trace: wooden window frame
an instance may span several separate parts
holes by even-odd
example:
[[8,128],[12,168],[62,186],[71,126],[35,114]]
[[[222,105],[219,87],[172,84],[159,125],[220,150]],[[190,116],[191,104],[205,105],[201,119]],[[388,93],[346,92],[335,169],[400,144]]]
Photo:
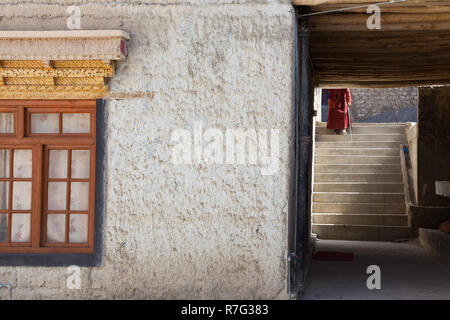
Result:
[[[10,171],[9,178],[1,178],[2,181],[10,180],[10,186],[15,179],[11,173],[13,166],[12,160],[12,149],[32,149],[33,156],[32,179],[32,196],[30,230],[30,243],[18,242],[0,243],[0,254],[92,254],[94,250],[94,230],[96,154],[96,100],[58,100],[53,101],[39,100],[0,100],[0,112],[14,112],[14,134],[0,134],[0,148],[10,149]],[[66,219],[65,243],[46,243],[46,217],[48,213],[46,209],[48,180],[59,180],[67,182],[66,199],[66,208],[64,212]],[[63,179],[48,179],[48,160],[49,150],[60,149],[69,150],[76,149],[90,150],[89,179],[78,179],[70,177],[71,158],[71,152],[68,152],[68,176]],[[88,215],[87,243],[70,243],[68,239],[69,235],[68,230],[70,213],[78,213],[74,210],[71,210],[67,203],[70,196],[70,182],[89,182],[89,201],[88,210],[82,213]],[[30,117],[33,112],[59,113],[59,133],[45,134],[33,134],[30,130]],[[90,133],[62,133],[62,113],[90,113]],[[8,210],[4,210],[0,213],[8,212],[8,241],[11,236],[10,228],[12,224],[11,217],[13,212],[17,214],[17,210],[13,211],[11,201],[12,189],[9,190]]]

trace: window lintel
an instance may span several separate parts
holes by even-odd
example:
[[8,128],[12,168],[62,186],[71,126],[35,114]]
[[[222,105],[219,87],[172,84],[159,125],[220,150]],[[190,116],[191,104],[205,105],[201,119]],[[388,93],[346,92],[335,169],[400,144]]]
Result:
[[0,31],[0,99],[96,99],[105,97],[108,92],[106,79],[114,77],[115,63],[127,59],[127,42],[130,38],[127,32],[119,30],[78,30],[62,31],[57,31]]

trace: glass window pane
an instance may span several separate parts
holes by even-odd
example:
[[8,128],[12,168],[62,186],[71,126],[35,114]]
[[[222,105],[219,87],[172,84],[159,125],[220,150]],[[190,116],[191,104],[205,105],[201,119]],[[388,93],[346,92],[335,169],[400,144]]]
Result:
[[12,216],[11,237],[11,241],[14,242],[29,242],[30,240],[30,214],[13,214]]
[[10,157],[9,150],[5,149],[0,149],[0,177],[3,178],[8,178],[9,176],[9,167]]
[[13,176],[16,178],[31,178],[32,176],[32,150],[14,150],[14,160]]
[[14,133],[14,113],[0,113],[0,132],[1,134]]
[[6,242],[7,240],[8,222],[8,215],[6,214],[0,214],[0,242]]
[[50,150],[49,153],[49,178],[67,178],[67,157],[68,153],[67,150]]
[[59,113],[31,113],[31,133],[59,133]]
[[64,112],[62,121],[63,123],[63,127],[62,132],[65,133],[90,133],[90,114],[88,113],[65,113]]
[[0,210],[6,210],[8,209],[9,187],[9,182],[7,181],[4,181],[0,182]]
[[49,182],[48,185],[48,210],[65,210],[66,208],[66,195],[67,183],[65,182]]
[[71,183],[70,206],[70,210],[88,210],[89,200],[89,183],[87,182],[73,182]]
[[66,227],[65,220],[65,214],[48,214],[47,217],[47,242],[64,242],[65,240],[65,231]]
[[12,209],[15,210],[30,210],[31,208],[31,194],[32,184],[31,182],[15,181],[13,183],[13,198]]
[[90,151],[88,150],[73,150],[72,152],[71,167],[71,177],[74,178],[89,178],[90,158]]
[[69,235],[69,242],[74,243],[86,243],[87,241],[88,216],[87,214],[71,214],[70,216]]

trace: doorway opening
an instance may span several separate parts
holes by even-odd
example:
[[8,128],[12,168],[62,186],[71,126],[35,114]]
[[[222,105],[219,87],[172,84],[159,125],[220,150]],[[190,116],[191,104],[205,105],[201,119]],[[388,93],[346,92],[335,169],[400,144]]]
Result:
[[[417,205],[417,187],[418,153],[417,122],[403,122],[391,117],[399,108],[393,107],[374,116],[368,117],[369,121],[352,121],[346,135],[336,134],[334,130],[327,128],[327,121],[313,121],[313,148],[311,169],[311,233],[316,242],[301,299],[397,299],[401,298],[422,299],[439,299],[446,295],[450,297],[450,276],[450,265],[431,252],[419,233],[420,226],[411,207]],[[370,275],[369,268],[375,266],[383,276],[383,289],[372,290],[368,281]],[[323,110],[323,90],[315,88],[315,111]],[[352,113],[358,113],[358,94],[352,96]],[[316,119],[324,119],[324,115],[317,114]],[[417,117],[417,107],[413,115]],[[388,119],[382,123],[378,119]]]
[[[366,17],[361,8],[303,18],[304,14],[343,8],[342,4],[328,0],[326,5],[316,5],[296,8],[298,19],[298,91],[295,138],[296,162],[294,188],[295,217],[294,221],[295,257],[302,262],[295,272],[302,272],[304,282],[298,292],[305,298],[388,298],[423,298],[450,297],[450,265],[444,254],[438,255],[428,249],[432,246],[421,230],[432,228],[434,240],[449,243],[448,235],[434,233],[443,221],[450,220],[450,199],[438,196],[438,182],[450,181],[450,136],[449,103],[450,66],[447,61],[450,47],[450,29],[422,23],[431,17],[417,11],[416,5],[401,4],[395,5],[384,13],[382,29],[376,32],[366,30]],[[407,90],[395,88],[412,88],[418,92],[416,108],[402,108],[403,104],[395,103],[388,109],[381,108],[379,94],[362,103],[363,107],[351,110],[353,125],[346,136],[327,131],[322,105],[323,95],[318,88],[324,89],[377,90]],[[368,287],[369,267],[379,268],[384,280],[381,292]],[[450,4],[444,8],[427,7],[434,19],[442,18],[439,12],[444,9],[450,12]],[[430,163],[426,158],[435,158],[435,164]],[[307,4],[300,0],[296,4]]]

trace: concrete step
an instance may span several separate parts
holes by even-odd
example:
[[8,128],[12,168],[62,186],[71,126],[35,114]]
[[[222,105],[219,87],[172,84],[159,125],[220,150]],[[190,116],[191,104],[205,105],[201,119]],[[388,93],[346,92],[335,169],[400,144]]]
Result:
[[401,226],[408,226],[408,216],[405,214],[401,215],[397,214],[353,214],[331,213],[313,213],[313,223],[318,224],[328,224],[361,225],[378,225]]
[[316,148],[315,153],[316,157],[319,156],[342,156],[349,155],[356,156],[354,155],[375,156],[373,155],[380,156],[399,156],[399,150],[398,146],[394,148]]
[[316,141],[314,146],[318,149],[323,148],[394,148],[399,149],[400,142],[392,141],[373,141],[369,142],[365,141],[355,141],[341,142],[337,141],[333,142],[326,142]]
[[357,203],[361,204],[366,203],[404,203],[405,197],[403,193],[372,193],[350,192],[314,192],[313,195],[313,202],[328,203]]
[[337,134],[331,135],[325,134],[323,135],[317,134],[315,138],[316,142],[326,142],[330,141],[343,142],[352,142],[350,141],[360,142],[364,141],[365,142],[376,141],[397,142],[402,143],[406,142],[404,134],[359,134],[335,135]]
[[352,135],[336,135],[333,131],[326,128],[326,123],[317,123],[315,139],[313,201],[312,207],[313,215],[313,232],[323,239],[388,241],[400,238],[410,237],[409,218],[406,213],[403,178],[400,160],[400,144],[405,142],[405,124],[368,124],[354,123],[352,129]]
[[403,175],[400,173],[314,173],[314,182],[390,182],[403,183]]
[[[405,134],[405,128],[403,125],[395,126],[363,126],[354,124],[351,129],[352,134],[393,134],[391,133],[400,134]],[[316,134],[325,134],[336,135],[333,129],[327,129],[326,126],[320,126],[316,128]],[[347,132],[350,132],[350,129],[347,129]]]
[[404,187],[403,183],[375,183],[367,182],[355,183],[349,182],[345,183],[341,182],[335,183],[318,183],[314,182],[314,192],[387,192],[400,193],[404,192]]
[[397,239],[403,239],[411,236],[411,231],[409,227],[401,226],[361,225],[342,225],[320,224],[312,224],[312,232],[317,234],[319,239],[351,240],[376,241],[391,241]]
[[350,164],[371,164],[375,165],[386,164],[395,164],[400,165],[400,156],[374,156],[376,155],[369,156],[341,155],[326,156],[322,155],[317,155],[314,160],[316,165],[319,164],[347,165]]
[[316,173],[397,173],[401,172],[401,165],[385,164],[325,164],[317,164],[313,167]]
[[404,202],[402,203],[348,203],[339,202],[341,203],[318,202],[313,202],[312,209],[313,213],[346,213],[369,214],[405,214],[405,206]]

